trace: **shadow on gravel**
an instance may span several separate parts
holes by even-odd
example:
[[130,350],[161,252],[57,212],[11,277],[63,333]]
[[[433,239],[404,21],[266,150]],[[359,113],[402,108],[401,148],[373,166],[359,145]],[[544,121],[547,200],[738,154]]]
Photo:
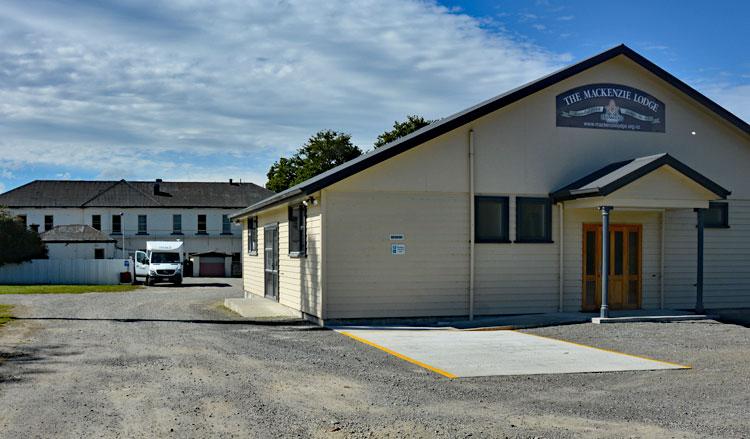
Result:
[[47,345],[45,346],[20,346],[9,349],[6,347],[0,347],[0,383],[20,382],[30,378],[35,375],[55,373],[53,369],[38,367],[32,368],[26,367],[30,365],[50,366],[58,363],[57,358],[79,355],[83,352],[77,351],[70,351],[63,345]]
[[160,319],[138,318],[87,318],[65,317],[13,317],[10,319],[22,321],[28,320],[35,321],[96,321],[107,322],[130,323],[155,322],[160,323],[182,323],[205,324],[234,325],[261,326],[292,326],[309,327],[309,329],[326,329],[301,319],[275,320],[225,320],[203,319]]
[[[212,283],[184,283],[179,285],[164,283],[159,283],[152,285],[152,287],[167,288],[182,289],[186,289],[198,287],[223,288],[233,286],[227,283],[214,282]],[[144,285],[142,281],[137,284]],[[148,286],[146,290],[148,290]]]
[[750,329],[750,309],[746,308],[744,309],[728,309],[710,310],[709,312],[718,316],[717,321],[724,323],[739,325]]

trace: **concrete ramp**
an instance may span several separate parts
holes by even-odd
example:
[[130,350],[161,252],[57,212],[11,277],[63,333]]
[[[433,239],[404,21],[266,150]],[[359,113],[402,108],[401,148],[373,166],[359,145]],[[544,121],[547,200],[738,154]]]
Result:
[[285,306],[271,300],[258,296],[250,295],[246,298],[227,298],[224,302],[224,306],[234,312],[246,318],[257,320],[279,320],[302,319],[301,312]]
[[480,376],[550,374],[675,369],[685,369],[690,367],[597,348],[510,330],[488,331],[463,331],[447,329],[357,329],[337,328],[338,332],[405,360],[450,378]]

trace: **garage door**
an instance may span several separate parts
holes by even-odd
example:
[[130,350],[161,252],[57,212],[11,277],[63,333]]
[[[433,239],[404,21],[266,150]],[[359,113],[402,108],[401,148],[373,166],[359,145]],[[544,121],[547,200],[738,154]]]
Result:
[[199,272],[201,277],[225,277],[225,266],[223,257],[200,257],[200,270]]

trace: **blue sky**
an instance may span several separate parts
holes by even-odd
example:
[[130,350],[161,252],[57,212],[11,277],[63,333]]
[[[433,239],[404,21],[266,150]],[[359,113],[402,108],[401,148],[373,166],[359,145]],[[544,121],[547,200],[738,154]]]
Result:
[[440,118],[571,63],[623,42],[744,118],[750,121],[750,2],[628,1],[443,1],[439,3],[407,0],[269,2],[265,0],[175,1],[133,0],[126,2],[58,0],[10,1],[0,4],[0,164],[0,192],[36,179],[164,179],[220,181],[232,178],[264,184],[267,167],[280,156],[289,154],[317,130],[329,128],[351,133],[355,142],[366,150],[378,134],[409,113]]

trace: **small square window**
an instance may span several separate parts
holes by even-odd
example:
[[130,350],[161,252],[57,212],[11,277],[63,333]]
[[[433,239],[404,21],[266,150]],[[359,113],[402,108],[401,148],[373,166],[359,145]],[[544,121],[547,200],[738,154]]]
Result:
[[119,215],[112,215],[111,222],[112,235],[113,234],[121,234],[122,230],[122,217]]
[[199,214],[197,217],[197,234],[203,235],[207,234],[207,216],[204,214]]
[[142,235],[146,235],[147,233],[147,215],[138,215],[138,230],[137,234]]
[[711,202],[708,209],[704,210],[703,214],[704,224],[704,228],[729,228],[728,209],[728,203],[724,202]]
[[181,235],[182,233],[182,215],[180,214],[173,214],[173,227],[172,234],[175,235]]
[[251,217],[247,219],[248,230],[247,228],[248,252],[251,255],[258,255],[258,235],[257,231],[258,227],[258,217]]
[[101,215],[92,215],[92,227],[97,230],[101,231]]
[[289,206],[288,213],[289,239],[289,255],[295,257],[306,256],[306,207],[302,204],[293,207]]
[[505,243],[509,242],[508,209],[508,197],[482,196],[477,196],[475,199],[475,239],[477,243]]
[[231,229],[231,220],[230,220],[228,215],[222,215],[222,234],[224,235],[228,235],[232,234]]
[[94,249],[94,258],[97,259],[105,259],[105,249],[101,248],[96,248],[98,249]]
[[521,243],[551,243],[551,201],[549,198],[523,197],[516,197],[516,242]]

